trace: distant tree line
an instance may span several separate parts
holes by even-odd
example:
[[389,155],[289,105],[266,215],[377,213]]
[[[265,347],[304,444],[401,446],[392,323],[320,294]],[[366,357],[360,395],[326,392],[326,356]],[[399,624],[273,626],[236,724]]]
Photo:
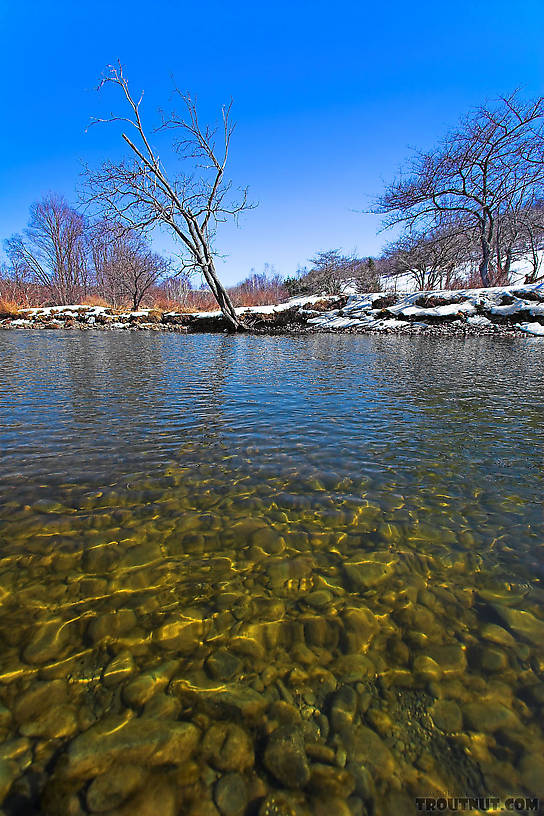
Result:
[[491,105],[481,106],[466,117],[430,151],[418,153],[405,172],[387,188],[378,200],[374,211],[383,215],[385,227],[401,226],[403,231],[399,239],[388,246],[383,256],[390,274],[410,274],[421,289],[450,283],[462,273],[474,277],[476,271],[481,285],[486,286],[507,281],[515,261],[525,258],[531,267],[526,282],[537,280],[540,270],[540,251],[544,249],[544,97],[531,101],[521,100],[517,92]]
[[[143,304],[167,308],[214,309],[218,304],[207,286],[200,288],[194,284],[194,276],[185,264],[175,264],[153,250],[142,232],[117,222],[86,217],[59,195],[50,194],[31,205],[28,226],[21,232],[4,241],[8,262],[0,271],[0,298],[28,306],[45,304],[64,305],[86,302],[137,309]],[[252,271],[244,281],[228,289],[229,297],[238,307],[279,302],[289,296],[281,277],[266,263],[263,272]]]
[[56,305],[75,304],[90,296],[102,298],[114,307],[129,303],[136,310],[150,289],[171,274],[171,265],[165,258],[153,251],[140,233],[105,221],[90,221],[58,195],[50,194],[31,206],[29,223],[23,233],[12,236],[4,244],[9,263],[3,273],[3,288],[11,287],[11,295],[23,301],[34,301],[39,292]]

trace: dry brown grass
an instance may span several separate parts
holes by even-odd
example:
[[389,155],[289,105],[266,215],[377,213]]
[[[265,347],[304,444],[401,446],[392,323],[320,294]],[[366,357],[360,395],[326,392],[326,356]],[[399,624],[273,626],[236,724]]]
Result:
[[100,307],[111,308],[111,304],[106,301],[103,297],[96,295],[88,295],[81,301],[81,305],[84,305],[94,307]]
[[19,314],[19,308],[17,304],[13,301],[6,298],[0,298],[0,319],[11,318],[17,317]]

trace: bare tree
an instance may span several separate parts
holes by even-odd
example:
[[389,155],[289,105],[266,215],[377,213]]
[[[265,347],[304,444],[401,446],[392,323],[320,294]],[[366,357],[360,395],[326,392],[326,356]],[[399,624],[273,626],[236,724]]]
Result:
[[480,248],[479,272],[484,286],[490,286],[493,267],[493,248],[497,240],[497,230],[501,215],[508,209],[519,210],[528,196],[541,194],[544,189],[544,97],[524,103],[516,93],[503,98],[493,107],[482,106],[463,120],[457,130],[445,137],[435,150],[417,155],[410,168],[409,174],[390,185],[378,201],[375,211],[384,214],[386,227],[403,222],[410,231],[426,231],[442,225],[453,217],[464,219],[468,230],[476,229]]
[[191,277],[187,269],[167,277],[161,284],[160,290],[166,300],[171,301],[182,308],[189,306],[191,293],[193,291]]
[[528,259],[532,270],[526,275],[525,283],[531,283],[539,280],[543,276],[539,275],[541,270],[544,250],[544,202],[536,201],[531,207],[524,210],[519,216],[521,241],[523,242],[523,251],[524,257]]
[[305,294],[342,293],[347,286],[353,287],[360,292],[378,291],[380,287],[379,273],[374,258],[359,258],[355,254],[345,255],[338,249],[319,251],[310,261],[312,267],[299,270],[296,277],[286,279],[285,284],[290,294]]
[[153,287],[166,278],[171,267],[167,260],[151,250],[141,234],[126,229],[117,224],[101,221],[92,226],[89,239],[93,261],[95,282],[98,292],[116,308],[128,300],[134,309],[138,309],[143,299]]
[[386,263],[386,275],[391,278],[405,276],[414,283],[417,289],[424,290],[439,288],[449,288],[461,265],[469,263],[474,244],[473,237],[463,229],[462,223],[457,223],[445,228],[437,229],[430,233],[410,233],[403,235],[396,241],[387,246],[382,257]]
[[55,303],[65,305],[78,299],[88,291],[89,281],[88,248],[86,242],[86,226],[83,216],[67,204],[62,196],[51,194],[31,206],[29,223],[23,234],[14,235],[6,241],[6,251],[13,269],[20,275],[33,280],[48,289]]
[[215,266],[213,244],[217,223],[237,216],[248,207],[247,190],[242,190],[239,196],[231,199],[231,183],[225,178],[225,173],[234,126],[230,117],[231,106],[223,106],[221,128],[213,128],[201,125],[195,102],[190,95],[175,91],[183,102],[186,119],[174,113],[164,119],[158,130],[174,130],[172,147],[181,164],[179,170],[173,174],[168,171],[144,127],[140,111],[143,95],[137,101],[132,94],[120,63],[110,67],[100,86],[111,83],[119,88],[128,107],[128,116],[113,116],[95,121],[124,123],[130,126],[132,134],[122,132],[122,137],[130,150],[130,159],[117,163],[107,160],[98,171],[86,171],[90,202],[97,202],[109,218],[123,223],[133,230],[149,229],[159,225],[166,225],[182,243],[188,266],[202,273],[230,327],[238,332],[244,328],[236,313],[228,294],[218,277]]
[[513,262],[523,260],[530,264],[531,270],[526,277],[526,283],[534,282],[538,277],[542,261],[542,255],[544,248],[544,202],[531,197],[527,202],[517,207],[510,208],[498,219],[496,248],[497,256],[497,269],[502,271],[504,279],[508,280]]

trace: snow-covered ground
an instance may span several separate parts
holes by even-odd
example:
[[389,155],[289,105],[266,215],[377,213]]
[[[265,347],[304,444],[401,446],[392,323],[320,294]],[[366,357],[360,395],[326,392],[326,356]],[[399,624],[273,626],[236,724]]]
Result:
[[[521,331],[533,335],[544,336],[544,283],[523,286],[517,285],[479,289],[421,291],[398,296],[397,301],[384,306],[384,293],[373,293],[365,295],[352,295],[345,306],[312,317],[307,321],[312,326],[330,330],[349,329],[388,330],[392,328],[400,329],[409,325],[417,325],[422,328],[441,322],[458,322],[481,328],[491,327],[505,319]],[[438,305],[422,305],[420,301],[435,301]]]

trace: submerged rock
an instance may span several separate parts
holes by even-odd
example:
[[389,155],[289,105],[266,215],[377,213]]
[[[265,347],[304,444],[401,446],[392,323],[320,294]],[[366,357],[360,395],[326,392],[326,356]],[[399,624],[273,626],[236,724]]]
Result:
[[202,745],[202,753],[212,766],[221,771],[243,771],[253,766],[254,762],[253,745],[246,731],[234,723],[218,723],[211,726],[205,734]]
[[310,811],[303,798],[283,792],[273,792],[266,796],[261,805],[258,812],[258,816],[311,816]]
[[61,655],[68,643],[70,639],[73,626],[70,624],[57,618],[39,625],[28,644],[24,649],[22,655],[24,661],[34,665],[40,665],[53,660]]
[[467,727],[475,731],[481,731],[485,733],[491,733],[503,729],[518,729],[522,726],[515,714],[505,706],[499,703],[485,702],[476,702],[474,703],[469,703],[463,706],[463,714],[467,724]]
[[90,811],[99,813],[116,808],[124,802],[137,790],[145,785],[147,773],[145,769],[140,766],[123,763],[119,763],[114,765],[104,773],[94,779],[91,783],[86,794],[86,804]]
[[355,781],[351,773],[344,769],[325,764],[314,764],[311,769],[311,776],[307,787],[310,792],[315,795],[329,796],[347,798],[353,791],[355,787]]
[[179,665],[178,661],[167,661],[140,675],[126,685],[123,689],[122,695],[125,702],[128,706],[135,708],[145,705],[152,696],[166,687]]
[[303,788],[310,779],[310,769],[304,746],[302,732],[298,729],[288,726],[281,726],[273,732],[268,741],[264,754],[264,763],[266,767],[280,783],[289,788]]
[[435,724],[439,729],[448,733],[457,732],[461,730],[463,723],[463,718],[461,710],[457,704],[451,700],[439,700],[434,703],[430,713]]
[[267,707],[269,702],[263,695],[249,687],[236,684],[216,686],[195,686],[182,679],[177,679],[172,682],[171,690],[180,700],[184,704],[202,711],[213,717],[234,719],[239,718],[250,721],[257,720]]
[[216,784],[214,792],[214,798],[217,806],[222,816],[241,816],[245,811],[248,801],[248,795],[246,783],[241,775],[237,773],[228,773],[220,778]]
[[515,609],[499,604],[493,604],[495,611],[514,633],[536,646],[541,646],[544,642],[544,621],[537,618],[531,613],[527,611]]
[[345,728],[350,727],[353,723],[357,709],[357,694],[350,685],[344,685],[334,696],[331,706],[330,720],[333,731],[341,731]]
[[382,582],[392,573],[393,565],[391,562],[368,558],[366,553],[365,556],[355,561],[346,561],[343,566],[345,576],[349,586],[354,591],[363,591],[369,588],[373,587]]
[[2,804],[19,772],[18,768],[15,762],[2,759],[0,759],[0,805]]
[[242,669],[243,665],[241,660],[226,649],[220,648],[212,653],[206,662],[206,669],[208,673],[212,678],[220,680],[230,680],[239,675]]
[[184,722],[154,721],[147,718],[129,719],[117,716],[111,716],[104,719],[74,739],[58,763],[59,769],[66,778],[90,778],[104,773],[114,761],[138,764],[156,765],[181,763],[189,758],[198,743],[200,734],[199,729],[191,723]]

